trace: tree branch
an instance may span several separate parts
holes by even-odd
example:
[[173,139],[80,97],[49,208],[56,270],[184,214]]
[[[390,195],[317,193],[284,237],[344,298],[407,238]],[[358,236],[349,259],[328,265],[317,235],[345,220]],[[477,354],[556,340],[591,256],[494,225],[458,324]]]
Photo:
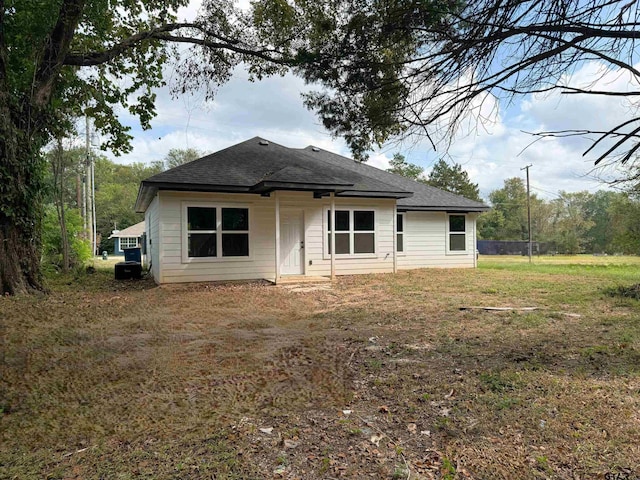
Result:
[[38,63],[34,79],[33,99],[34,105],[41,106],[46,104],[51,96],[56,75],[62,67],[67,52],[84,9],[85,0],[64,0],[61,6],[57,21],[53,29],[46,39],[43,51]]
[[577,94],[601,95],[610,96],[620,96],[624,97],[629,96],[640,96],[640,91],[622,92],[612,92],[595,90],[591,90],[581,89],[576,87],[563,86],[552,87],[565,90],[559,93],[568,95]]
[[106,50],[94,52],[80,53],[68,53],[64,60],[64,65],[75,66],[96,66],[107,62],[115,58],[127,50],[146,40],[154,38],[155,35],[183,28],[195,28],[197,24],[189,23],[171,23],[149,30],[140,32],[126,39]]
[[[241,42],[235,39],[230,39],[204,30],[200,24],[194,23],[174,23],[165,25],[146,31],[140,32],[124,40],[107,50],[82,54],[76,53],[69,53],[64,60],[65,65],[76,66],[94,66],[106,63],[132,48],[145,41],[152,40],[158,40],[176,43],[185,43],[202,46],[213,49],[222,49],[245,55],[250,55],[276,64],[289,65],[293,64],[293,59],[278,58],[281,53],[274,50],[270,51],[278,55],[271,55],[267,49],[253,49],[241,46]],[[171,35],[170,33],[182,29],[192,29],[200,31],[204,36],[204,38]],[[219,40],[217,41],[208,40],[207,36]]]
[[274,57],[269,55],[268,51],[263,49],[259,50],[253,50],[249,48],[245,48],[232,44],[220,42],[213,42],[206,39],[199,39],[201,38],[174,36],[169,34],[160,33],[152,37],[155,39],[177,43],[187,43],[202,46],[213,49],[225,49],[240,54],[253,56],[276,64],[285,65],[290,65],[293,63],[293,59],[288,59]]

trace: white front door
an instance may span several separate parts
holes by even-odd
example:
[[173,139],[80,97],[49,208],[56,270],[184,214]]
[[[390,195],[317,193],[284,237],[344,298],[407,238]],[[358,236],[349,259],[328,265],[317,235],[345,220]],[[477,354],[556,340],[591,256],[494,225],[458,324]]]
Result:
[[282,210],[280,214],[280,230],[281,272],[282,275],[300,275],[304,273],[303,256],[304,241],[303,230],[303,214],[302,210]]

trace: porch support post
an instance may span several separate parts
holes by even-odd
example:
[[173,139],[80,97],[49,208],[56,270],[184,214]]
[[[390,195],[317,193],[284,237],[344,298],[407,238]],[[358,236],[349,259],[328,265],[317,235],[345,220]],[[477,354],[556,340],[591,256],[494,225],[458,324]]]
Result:
[[397,257],[397,203],[392,211],[394,211],[393,218],[393,274],[397,273],[398,268]]
[[329,224],[330,232],[331,258],[330,262],[331,268],[331,280],[334,281],[335,279],[335,253],[336,249],[335,242],[335,193],[330,193],[331,204],[330,211],[330,217]]
[[478,214],[476,213],[468,216],[473,219],[473,256],[474,268],[477,268],[478,264],[478,260],[477,237],[477,222]]
[[280,215],[280,201],[278,191],[274,191],[275,203],[275,281],[277,284],[280,280]]

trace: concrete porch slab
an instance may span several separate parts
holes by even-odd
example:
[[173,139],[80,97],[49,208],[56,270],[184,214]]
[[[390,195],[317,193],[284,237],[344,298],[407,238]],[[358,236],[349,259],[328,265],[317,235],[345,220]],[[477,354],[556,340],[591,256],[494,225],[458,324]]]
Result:
[[330,277],[318,276],[292,275],[281,276],[281,278],[275,282],[278,285],[296,284],[321,283],[330,283],[331,281]]

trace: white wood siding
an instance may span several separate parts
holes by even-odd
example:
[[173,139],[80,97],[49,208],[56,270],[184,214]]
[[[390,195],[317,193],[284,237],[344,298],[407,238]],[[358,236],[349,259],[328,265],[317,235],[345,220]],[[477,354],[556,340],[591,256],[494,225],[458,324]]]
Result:
[[436,268],[471,267],[476,265],[475,254],[476,248],[475,227],[477,214],[466,214],[466,253],[447,253],[446,248],[448,218],[446,212],[406,212],[404,219],[404,253],[398,255],[398,269],[405,269],[435,267]]
[[[255,195],[176,192],[161,191],[149,206],[145,217],[150,244],[149,249],[154,277],[158,283],[259,279],[275,280],[275,198]],[[190,203],[209,203],[213,206],[237,203],[250,208],[250,257],[246,259],[217,259],[213,261],[186,262],[182,254],[184,205]],[[398,269],[434,267],[475,267],[475,232],[476,214],[466,215],[466,234],[467,250],[463,253],[446,253],[447,219],[445,212],[406,212],[404,219],[404,253],[398,255]],[[348,258],[336,256],[336,274],[341,275],[364,273],[393,273],[393,223],[395,212],[395,200],[389,199],[336,198],[336,209],[359,209],[375,211],[375,254]],[[327,210],[330,204],[328,198],[316,199],[308,192],[278,192],[281,209],[302,209],[304,221],[304,274],[311,276],[330,276],[330,260],[325,243]]]
[[[257,279],[275,279],[275,197],[262,197],[256,195],[172,192],[163,191],[159,193],[160,217],[160,274],[159,283]],[[209,202],[213,205],[220,204],[239,203],[250,206],[250,258],[238,260],[219,259],[209,262],[184,262],[182,256],[182,219],[184,202]],[[375,211],[376,233],[376,253],[365,258],[340,258],[336,260],[336,273],[340,275],[362,273],[393,272],[393,220],[395,201],[388,199],[336,199],[336,207],[370,209]],[[330,275],[330,259],[325,253],[323,216],[329,204],[327,199],[314,199],[312,193],[302,192],[279,192],[281,209],[290,208],[302,209],[304,218],[304,271],[306,275]]]
[[[151,203],[145,213],[145,230],[147,233],[146,257],[151,259],[151,271],[157,284],[161,282],[160,271],[161,266],[160,261],[160,251],[161,247],[160,234],[160,230],[159,207],[159,198],[157,195]],[[147,267],[149,263],[147,259]]]

